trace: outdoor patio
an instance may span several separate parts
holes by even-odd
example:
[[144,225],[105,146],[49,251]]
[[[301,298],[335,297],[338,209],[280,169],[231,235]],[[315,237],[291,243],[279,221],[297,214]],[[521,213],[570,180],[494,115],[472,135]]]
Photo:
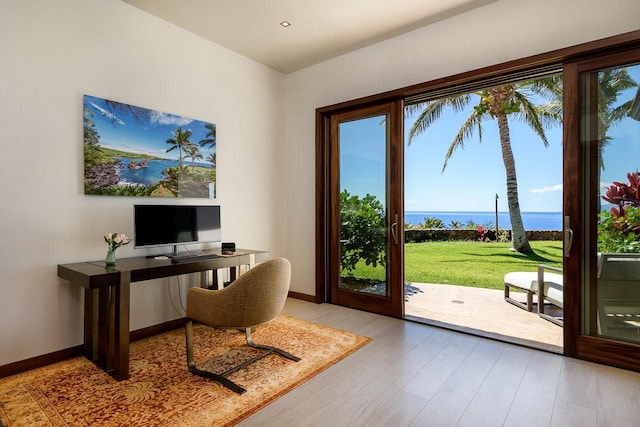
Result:
[[[407,283],[405,291],[405,317],[410,320],[426,323],[520,344],[562,354],[563,344],[563,328],[538,316],[535,304],[533,312],[528,312],[505,301],[503,290],[498,290],[451,285],[416,283]],[[523,294],[512,292],[511,297],[525,299]],[[561,316],[561,313],[551,313],[555,316]]]

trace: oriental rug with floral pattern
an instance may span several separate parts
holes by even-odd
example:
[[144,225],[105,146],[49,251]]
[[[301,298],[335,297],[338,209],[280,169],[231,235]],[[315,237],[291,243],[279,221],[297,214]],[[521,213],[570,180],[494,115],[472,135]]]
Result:
[[[287,316],[281,315],[275,321],[257,328],[253,336],[256,343],[278,347],[301,358],[298,363],[276,355],[270,355],[230,375],[230,379],[248,390],[241,396],[215,382],[191,374],[187,371],[184,330],[179,329],[131,343],[130,354],[130,379],[118,382],[84,357],[79,357],[5,378],[0,380],[0,420],[4,426],[220,426],[235,424],[368,343],[372,339]],[[194,328],[195,359],[198,367],[222,373],[229,364],[249,359],[255,355],[255,350],[246,346],[243,332],[235,330],[218,330],[196,324]]]

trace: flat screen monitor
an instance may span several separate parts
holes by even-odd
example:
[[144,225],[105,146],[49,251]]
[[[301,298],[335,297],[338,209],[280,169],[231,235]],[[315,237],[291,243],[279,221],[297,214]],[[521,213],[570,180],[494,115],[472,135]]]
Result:
[[220,206],[202,205],[134,205],[134,244],[136,248],[142,248],[166,246],[174,246],[173,253],[177,254],[177,245],[182,245],[198,243],[221,242]]

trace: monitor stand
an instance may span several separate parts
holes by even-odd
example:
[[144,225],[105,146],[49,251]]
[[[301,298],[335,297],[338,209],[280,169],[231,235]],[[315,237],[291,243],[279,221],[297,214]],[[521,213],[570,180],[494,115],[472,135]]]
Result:
[[165,257],[170,259],[177,256],[179,252],[178,251],[178,245],[173,245],[172,247],[172,251],[171,253],[163,254],[157,255],[159,254],[147,255],[146,254],[146,258],[152,258]]

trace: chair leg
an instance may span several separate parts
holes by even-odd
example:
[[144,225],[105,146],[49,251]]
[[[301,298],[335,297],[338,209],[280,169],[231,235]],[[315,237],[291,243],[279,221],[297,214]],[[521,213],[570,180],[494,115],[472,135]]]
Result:
[[193,324],[192,320],[187,320],[185,327],[187,358],[188,371],[199,376],[213,380],[239,394],[243,394],[247,390],[221,375],[216,374],[208,371],[201,370],[196,367],[194,359],[193,340]]
[[266,350],[268,351],[263,357],[271,353],[276,353],[288,359],[292,360],[296,362],[300,361],[301,359],[281,349],[275,347],[263,345],[255,344],[252,338],[252,328],[245,328],[246,341],[249,346],[253,348]]
[[504,300],[520,308],[530,312],[533,311],[533,292],[525,290],[521,290],[525,292],[527,301],[524,303],[510,297],[510,286],[505,282],[504,293]]
[[246,339],[249,346],[253,348],[260,349],[265,351],[259,355],[238,365],[235,366],[220,374],[216,374],[208,371],[198,369],[195,364],[194,358],[193,341],[193,321],[188,319],[185,325],[185,330],[187,353],[187,363],[189,371],[194,374],[203,377],[213,380],[219,383],[237,393],[242,394],[247,390],[225,377],[226,376],[243,368],[270,354],[276,353],[286,358],[297,362],[301,359],[283,350],[269,346],[255,344],[252,339],[252,332],[251,328],[245,328]]

